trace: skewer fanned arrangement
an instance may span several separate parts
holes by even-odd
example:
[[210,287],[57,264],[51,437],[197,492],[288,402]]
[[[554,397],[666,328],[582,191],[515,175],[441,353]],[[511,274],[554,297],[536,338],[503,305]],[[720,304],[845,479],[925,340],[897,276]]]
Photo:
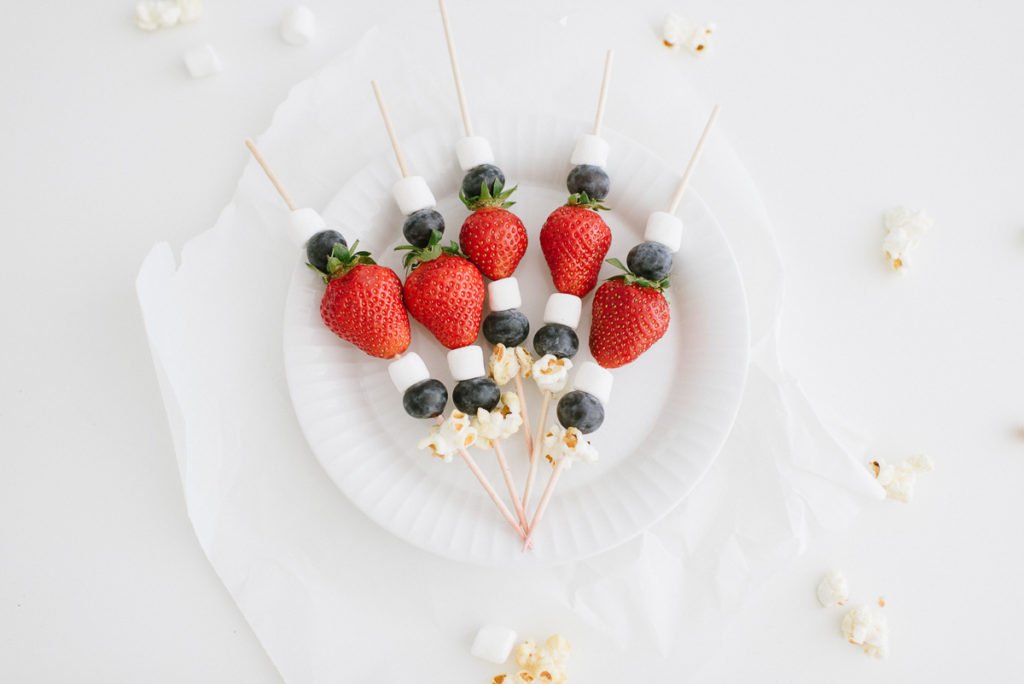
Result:
[[[642,242],[629,250],[625,264],[615,258],[606,261],[625,272],[598,285],[599,273],[612,243],[612,233],[600,214],[612,187],[606,168],[611,146],[600,136],[614,55],[607,51],[593,127],[580,135],[570,158],[571,169],[566,180],[568,201],[549,215],[540,232],[540,242],[556,291],[549,296],[541,324],[532,338],[536,359],[525,346],[532,326],[521,310],[522,298],[515,271],[530,243],[525,225],[509,208],[515,187],[508,188],[488,140],[474,132],[445,0],[438,0],[464,134],[455,146],[455,155],[464,174],[458,195],[469,211],[457,241],[442,244],[446,224],[425,178],[412,174],[379,85],[371,83],[400,174],[392,189],[392,196],[403,216],[405,281],[331,226],[312,208],[299,208],[251,139],[245,142],[289,209],[289,229],[309,265],[327,285],[319,308],[326,327],[370,356],[390,360],[388,371],[408,416],[433,421],[427,435],[417,444],[445,463],[459,455],[527,551],[563,473],[575,463],[596,461],[599,455],[588,439],[603,424],[614,380],[610,370],[632,362],[664,335],[671,319],[665,292],[684,230],[676,212],[719,110],[716,106],[665,211],[655,211],[649,217]],[[446,384],[432,377],[421,356],[407,351],[411,341],[410,314],[446,349],[455,409],[445,416],[449,395]],[[528,461],[525,487],[520,495],[502,443],[521,429]],[[580,363],[571,382],[569,376],[580,345],[577,333],[585,297],[594,290],[589,348],[595,362]],[[507,506],[469,452],[473,446],[494,452],[512,507]],[[524,379],[532,378],[540,391],[541,405],[535,430],[531,432]],[[531,518],[529,514],[541,460],[553,467]],[[492,347],[488,357],[476,342],[480,332]],[[557,420],[548,424],[552,403]],[[501,389],[514,381],[514,391]],[[484,318],[485,291],[489,312]]]

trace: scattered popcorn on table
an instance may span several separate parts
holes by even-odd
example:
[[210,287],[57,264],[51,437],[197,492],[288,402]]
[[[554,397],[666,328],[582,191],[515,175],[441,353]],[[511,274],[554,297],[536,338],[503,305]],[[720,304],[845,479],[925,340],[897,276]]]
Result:
[[509,382],[520,373],[520,366],[517,354],[515,349],[510,350],[500,343],[494,345],[488,364],[490,376],[498,386],[503,386]]
[[135,9],[135,22],[137,27],[145,31],[154,31],[175,26],[180,19],[181,11],[177,3],[172,0],[145,0],[136,4]]
[[519,364],[521,376],[525,379],[532,377],[532,368],[534,361],[530,352],[523,346],[515,347],[515,354]]
[[137,27],[145,31],[153,31],[195,21],[202,15],[203,7],[203,0],[143,0],[135,5],[135,22]]
[[662,42],[666,47],[673,48],[684,43],[693,54],[700,55],[706,51],[715,28],[713,24],[698,25],[680,14],[673,12],[666,17],[662,27]]
[[433,456],[439,458],[445,462],[450,462],[454,454],[461,449],[471,447],[477,439],[477,432],[469,415],[455,409],[443,423],[431,427],[428,436],[420,440],[417,446],[421,449],[429,448]]
[[513,673],[496,675],[492,680],[492,684],[563,684],[568,681],[568,662],[571,652],[569,642],[562,636],[557,634],[548,638],[543,646],[539,647],[530,639],[519,644],[514,651],[515,664],[521,669]]
[[888,634],[888,629],[885,617],[877,613],[867,606],[861,606],[850,611],[844,616],[841,626],[842,633],[849,643],[862,647],[864,653],[879,659],[884,659],[889,655]]
[[883,245],[884,252],[894,270],[900,270],[909,265],[910,253],[918,244],[921,238],[933,225],[933,220],[922,210],[913,210],[903,207],[899,207],[885,212],[884,223],[887,232]]
[[492,448],[494,441],[504,439],[517,432],[523,423],[518,395],[514,392],[504,392],[501,396],[498,404],[489,412],[483,408],[478,408],[477,414],[472,423],[477,435],[477,445],[483,448]]
[[694,54],[700,54],[706,51],[712,36],[714,29],[714,24],[709,24],[699,28],[691,34],[687,41],[687,45]]
[[566,385],[568,378],[568,372],[572,367],[572,361],[566,358],[558,358],[550,354],[543,356],[533,364],[531,372],[536,383],[541,390],[553,393],[561,391]]
[[663,44],[667,47],[672,48],[683,42],[688,40],[695,28],[690,21],[678,13],[673,12],[668,14],[663,24],[662,31]]
[[590,463],[597,461],[599,456],[597,451],[578,429],[573,427],[566,429],[556,424],[543,437],[543,455],[552,466],[556,465],[564,461],[566,470],[575,463],[580,461]]
[[878,460],[871,461],[870,465],[876,479],[885,490],[888,498],[905,502],[909,502],[913,496],[916,477],[919,473],[933,471],[934,465],[930,458],[924,455],[916,455],[908,458],[901,463],[894,465]]
[[817,598],[823,607],[843,606],[849,599],[849,590],[847,578],[841,572],[835,571],[829,571],[823,577],[817,587]]

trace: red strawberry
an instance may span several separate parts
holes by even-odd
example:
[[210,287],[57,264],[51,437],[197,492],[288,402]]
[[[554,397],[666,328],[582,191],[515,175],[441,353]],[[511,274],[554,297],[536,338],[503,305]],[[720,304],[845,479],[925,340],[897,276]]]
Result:
[[328,285],[321,301],[321,316],[328,328],[337,335],[373,357],[391,358],[406,351],[411,341],[409,320],[403,303],[401,281],[391,269],[376,264],[367,252],[355,252],[356,244],[350,249],[343,244],[336,244],[327,260],[327,273],[319,271]]
[[[607,368],[617,368],[633,361],[647,350],[666,333],[670,320],[670,309],[662,289],[668,286],[668,279],[653,281],[641,278],[627,271],[626,275],[613,278],[603,283],[595,294],[592,311],[592,325],[589,340],[591,354],[600,366]],[[624,269],[618,260],[612,258],[609,263]]]
[[481,195],[470,198],[460,191],[460,198],[473,213],[465,219],[460,234],[460,244],[463,251],[484,275],[493,280],[505,278],[512,275],[527,249],[528,237],[524,224],[516,215],[506,209],[515,203],[506,201],[515,188],[503,192],[501,180],[495,180],[493,195],[485,182],[481,184]]
[[569,203],[552,212],[543,225],[540,236],[541,246],[556,288],[559,292],[571,294],[582,298],[596,286],[600,269],[611,243],[611,230],[596,211],[605,208],[582,194],[570,196]]
[[412,251],[406,258],[406,266],[413,269],[406,278],[404,296],[409,313],[422,324],[447,348],[454,349],[470,345],[476,340],[481,323],[485,289],[483,277],[475,266],[461,255],[457,244],[444,248],[439,245],[440,234],[435,232],[428,246],[422,249],[403,247]]

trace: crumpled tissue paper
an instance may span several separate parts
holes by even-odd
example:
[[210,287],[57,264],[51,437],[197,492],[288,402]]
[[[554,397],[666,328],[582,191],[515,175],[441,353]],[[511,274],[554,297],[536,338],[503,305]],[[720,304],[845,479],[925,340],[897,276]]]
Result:
[[[825,419],[788,373],[776,347],[784,271],[756,187],[727,143],[722,125],[705,153],[694,184],[726,230],[743,274],[749,298],[753,352],[748,382],[736,425],[714,466],[683,504],[651,529],[615,550],[568,566],[524,571],[467,567],[424,553],[393,538],[359,513],[329,481],[305,442],[290,405],[281,350],[283,310],[293,262],[280,256],[293,248],[282,230],[287,212],[253,162],[247,165],[234,196],[214,226],[187,243],[177,263],[168,244],[155,245],[138,275],[138,291],[177,454],[188,512],[204,551],[281,674],[291,684],[349,681],[486,681],[499,670],[468,655],[474,632],[482,623],[505,623],[523,634],[565,633],[574,642],[573,679],[580,681],[650,681],[669,670],[680,677],[697,670],[713,653],[726,625],[756,588],[804,549],[813,532],[847,526],[865,501],[884,496],[863,465],[863,444]],[[652,149],[687,149],[709,109],[684,81],[652,30],[631,16],[542,15],[512,9],[503,16],[504,41],[462,30],[458,36],[472,106],[481,112],[500,106],[590,117],[595,97],[590,82],[573,75],[593,72],[606,45],[618,46],[614,101],[650,104],[609,111],[606,123]],[[459,125],[440,29],[414,22],[374,29],[336,62],[293,89],[258,142],[305,206],[324,207],[349,176],[386,150],[368,83],[372,76],[387,85],[394,112],[414,112],[424,126]],[[504,65],[500,79],[480,77],[479,65]]]

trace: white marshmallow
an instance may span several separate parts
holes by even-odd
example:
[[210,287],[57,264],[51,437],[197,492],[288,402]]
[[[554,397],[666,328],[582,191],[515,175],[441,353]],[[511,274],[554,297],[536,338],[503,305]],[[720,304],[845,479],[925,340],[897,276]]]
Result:
[[456,144],[455,148],[459,165],[463,171],[467,171],[476,166],[483,164],[492,164],[495,158],[491,147],[487,139],[481,136],[471,136],[460,139]]
[[584,362],[579,367],[573,382],[573,388],[590,394],[597,398],[605,407],[609,401],[613,383],[613,373],[593,362]]
[[327,225],[322,216],[312,208],[301,208],[292,211],[289,217],[289,233],[292,239],[300,246],[304,246],[307,240],[316,233],[326,228]]
[[461,381],[485,376],[484,358],[482,348],[477,345],[470,345],[465,347],[454,349],[448,352],[447,357],[450,373],[456,381]]
[[522,303],[520,291],[516,277],[510,277],[493,281],[488,286],[488,297],[489,307],[491,311],[502,311],[520,308]]
[[191,77],[197,79],[206,77],[220,73],[223,69],[223,64],[220,58],[211,45],[206,44],[188,50],[184,55],[184,59],[185,65]]
[[471,655],[495,664],[504,664],[509,658],[517,637],[516,633],[508,628],[497,626],[485,626],[480,628],[475,637],[471,650]]
[[392,194],[401,212],[407,216],[419,210],[436,206],[436,200],[424,178],[420,176],[409,176],[398,180],[392,187]]
[[316,24],[315,17],[310,9],[304,5],[299,4],[292,7],[284,14],[280,27],[280,32],[283,40],[289,44],[299,46],[306,45],[314,40],[316,33]]
[[607,164],[610,146],[604,139],[596,135],[590,134],[582,134],[577,142],[570,159],[571,164],[576,165],[592,165],[603,167]]
[[415,353],[409,353],[401,358],[390,363],[388,367],[388,373],[398,392],[403,393],[412,386],[430,378],[429,372],[425,364],[419,355]]
[[570,294],[560,293],[554,293],[548,297],[542,320],[546,323],[555,323],[565,325],[573,329],[577,327],[580,319],[582,302],[580,298]]
[[670,213],[658,211],[651,214],[647,222],[644,235],[644,240],[661,243],[674,252],[678,252],[682,243],[683,225],[680,219]]

